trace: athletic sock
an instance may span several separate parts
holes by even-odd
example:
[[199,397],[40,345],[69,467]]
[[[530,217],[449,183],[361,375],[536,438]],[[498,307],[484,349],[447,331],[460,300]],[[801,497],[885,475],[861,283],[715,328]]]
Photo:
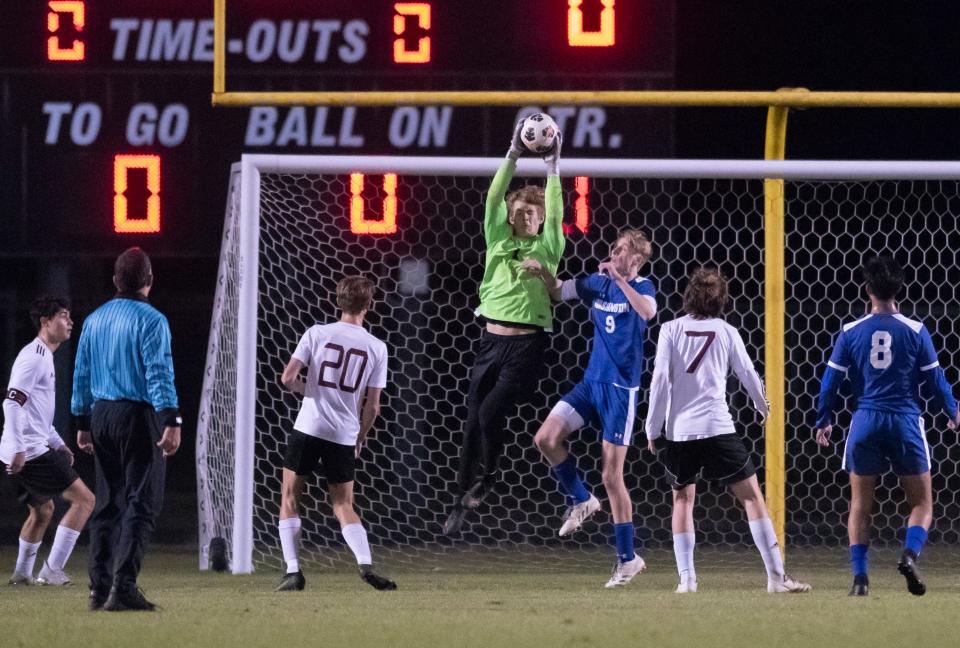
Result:
[[590,494],[583,483],[578,472],[575,459],[571,454],[564,461],[557,465],[552,467],[552,471],[559,485],[562,492],[566,495],[575,503],[580,503],[585,502],[590,499]]
[[16,572],[23,575],[32,576],[37,554],[42,542],[32,543],[25,541],[22,537],[19,540],[19,550],[15,568]]
[[298,556],[298,549],[301,527],[301,520],[298,516],[293,518],[281,519],[278,526],[283,556],[286,562],[288,574],[300,571]]
[[59,524],[56,532],[54,541],[47,559],[47,565],[54,570],[63,570],[74,548],[76,541],[80,534],[80,532]]
[[868,544],[855,544],[850,546],[850,559],[852,572],[855,577],[861,575],[866,576],[868,573]]
[[342,535],[356,558],[358,565],[372,565],[372,559],[367,537],[366,531],[361,523],[346,524],[342,529]]
[[696,581],[696,575],[694,561],[695,533],[689,532],[685,533],[673,534],[673,544],[679,577],[682,582],[685,578],[689,581]]
[[768,516],[748,522],[754,542],[761,554],[769,580],[783,579],[784,571],[782,557],[780,552],[778,540],[771,521]]
[[906,551],[911,551],[916,559],[919,556],[928,536],[927,530],[918,525],[907,527],[904,549]]
[[633,560],[635,556],[634,538],[635,534],[634,526],[632,522],[614,524],[614,541],[616,548],[619,562],[624,563]]

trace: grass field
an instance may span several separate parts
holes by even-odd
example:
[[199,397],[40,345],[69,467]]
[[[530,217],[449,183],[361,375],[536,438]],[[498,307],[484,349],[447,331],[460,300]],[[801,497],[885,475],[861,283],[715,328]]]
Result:
[[[655,552],[648,555],[649,570],[624,589],[604,591],[606,572],[590,567],[547,573],[504,560],[503,570],[487,564],[480,572],[453,562],[421,572],[409,567],[392,573],[400,588],[395,592],[374,592],[350,570],[307,572],[307,590],[297,593],[273,594],[280,573],[271,571],[244,577],[198,572],[194,553],[158,549],[149,554],[140,582],[150,598],[164,607],[159,613],[88,613],[83,548],[68,567],[77,584],[64,588],[0,586],[0,647],[106,647],[141,648],[293,646],[367,647],[631,646],[702,648],[761,646],[819,648],[830,646],[870,646],[879,648],[957,646],[960,581],[955,553],[924,555],[924,574],[930,591],[923,598],[909,595],[894,567],[895,553],[873,553],[871,595],[865,599],[848,598],[849,579],[843,549],[796,552],[789,557],[790,572],[814,585],[809,595],[768,595],[759,558],[746,553],[738,559],[704,557],[697,569],[701,591],[694,595],[674,595],[675,571],[671,552]],[[8,548],[0,552],[0,565],[12,565],[15,553]]]

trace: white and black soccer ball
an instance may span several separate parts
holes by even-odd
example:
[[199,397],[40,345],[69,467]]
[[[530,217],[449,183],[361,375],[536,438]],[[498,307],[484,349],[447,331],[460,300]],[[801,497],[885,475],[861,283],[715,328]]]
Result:
[[521,132],[521,139],[526,147],[534,153],[541,154],[548,152],[553,146],[559,129],[555,121],[547,113],[534,113],[524,120]]

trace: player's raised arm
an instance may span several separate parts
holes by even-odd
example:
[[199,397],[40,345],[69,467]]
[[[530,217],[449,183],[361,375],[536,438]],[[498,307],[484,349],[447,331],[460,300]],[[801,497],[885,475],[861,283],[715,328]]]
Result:
[[651,380],[648,401],[648,412],[645,427],[649,449],[654,452],[653,444],[654,440],[661,436],[663,428],[670,405],[671,391],[671,359],[672,353],[671,328],[667,326],[662,326],[659,332],[653,374]]
[[496,242],[510,237],[513,231],[507,217],[508,211],[505,199],[506,193],[516,168],[516,162],[524,150],[520,137],[523,120],[519,120],[516,124],[505,160],[500,165],[491,183],[487,196],[485,208],[484,233],[486,242],[488,246]]
[[562,133],[558,132],[555,137],[553,148],[543,156],[547,170],[547,178],[544,201],[545,205],[545,218],[543,230],[543,238],[546,250],[551,262],[555,266],[559,264],[564,250],[565,242],[562,225],[563,215],[563,201],[562,188],[559,175],[559,165],[562,143]]
[[730,364],[735,374],[750,396],[756,409],[764,420],[769,414],[769,404],[766,398],[763,382],[756,371],[752,361],[748,354],[741,335],[733,328],[729,329],[732,343],[730,347]]
[[955,428],[960,422],[960,415],[957,403],[952,393],[952,389],[946,378],[943,370],[939,363],[929,332],[925,326],[921,330],[921,348],[918,357],[919,370],[923,379],[923,383],[931,396],[938,410],[944,411],[950,419],[950,428]]

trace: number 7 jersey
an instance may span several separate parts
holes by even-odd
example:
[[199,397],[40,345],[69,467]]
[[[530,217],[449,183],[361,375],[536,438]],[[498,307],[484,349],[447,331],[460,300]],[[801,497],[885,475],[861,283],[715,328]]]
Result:
[[765,418],[768,412],[762,381],[755,370],[739,332],[720,318],[699,319],[685,316],[663,324],[660,330],[650,393],[646,430],[649,440],[661,436],[661,429],[666,421],[666,435],[669,440],[682,441],[735,433],[727,399],[727,376],[732,370],[746,389],[759,413]]
[[354,445],[360,430],[359,411],[367,388],[386,388],[388,354],[386,344],[372,335],[362,327],[344,322],[313,326],[303,335],[292,357],[307,366],[305,393],[294,427],[297,431],[343,445]]

